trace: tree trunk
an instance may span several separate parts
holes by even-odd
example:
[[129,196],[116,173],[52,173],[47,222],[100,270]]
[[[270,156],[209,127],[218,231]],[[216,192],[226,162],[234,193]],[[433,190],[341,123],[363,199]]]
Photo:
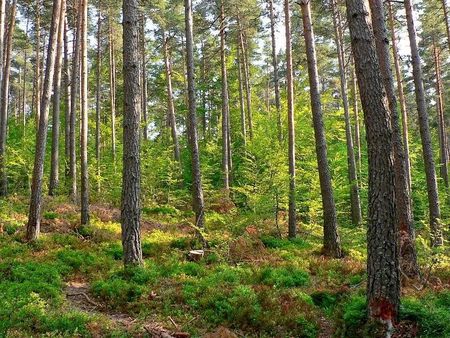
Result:
[[423,81],[420,57],[418,47],[414,20],[413,15],[413,7],[412,0],[405,0],[404,4],[406,12],[406,16],[408,32],[410,43],[416,101],[419,118],[419,126],[421,137],[424,162],[427,184],[430,220],[430,225],[431,247],[443,246],[443,239],[439,198],[438,189],[431,138],[430,134]]
[[66,0],[61,0],[61,7],[58,30],[56,58],[55,63],[53,103],[52,135],[51,162],[51,166],[49,186],[49,195],[54,196],[57,192],[59,184],[59,150],[60,128],[60,110],[61,88],[62,62],[62,53],[64,29],[63,24],[65,20],[66,4]]
[[123,154],[122,197],[121,214],[122,236],[122,242],[124,253],[124,265],[143,265],[142,255],[140,225],[141,212],[140,197],[140,182],[141,178],[140,167],[140,130],[139,126],[141,105],[140,96],[141,90],[140,90],[139,75],[138,17],[138,0],[123,0],[123,65],[124,79]]
[[101,109],[101,83],[102,61],[102,41],[101,37],[102,33],[102,2],[103,1],[99,0],[98,5],[97,35],[97,50],[96,57],[97,61],[96,84],[96,139],[95,145],[96,153],[97,177],[98,175],[97,184],[97,192],[101,192],[101,179],[100,181],[101,173]]
[[179,179],[180,181],[180,188],[183,189],[183,180],[181,159],[179,142],[178,140],[176,119],[174,102],[172,86],[172,72],[171,65],[169,60],[168,45],[168,37],[167,39],[164,29],[162,32],[163,47],[164,55],[164,61],[166,76],[166,81],[168,110],[169,122],[170,126],[174,150],[174,157],[179,167],[180,171]]
[[76,34],[75,35],[74,50],[72,62],[71,100],[70,123],[70,161],[69,178],[70,186],[69,186],[71,198],[75,204],[77,201],[77,179],[76,156],[76,140],[77,118],[77,109],[79,86],[80,57],[81,41],[82,17],[82,9],[78,1],[76,12],[77,14]]
[[[6,161],[6,152],[7,130],[7,119],[4,118],[0,108],[0,197],[7,197],[7,184]],[[4,47],[5,41],[4,41],[6,9],[6,0],[0,0],[0,107],[4,106],[3,105],[3,80],[5,76],[4,67]]]
[[237,64],[238,72],[239,94],[240,109],[241,117],[241,131],[243,139],[243,144],[245,148],[247,144],[246,126],[245,105],[244,101],[243,84],[242,67],[242,63],[241,50],[239,46],[236,48],[237,52]]
[[80,148],[81,156],[81,226],[87,226],[90,224],[89,203],[89,186],[88,163],[87,145],[88,139],[88,75],[87,42],[88,16],[88,0],[81,0],[82,15],[81,54],[81,124],[81,150]]
[[145,34],[146,18],[145,15],[140,16],[142,21],[141,24],[141,51],[142,67],[141,71],[142,75],[142,115],[144,120],[143,135],[144,140],[149,140],[148,127],[149,124],[148,119],[147,103],[148,99],[147,95],[148,91],[147,66],[146,51],[146,41]]
[[288,121],[288,132],[289,144],[288,148],[289,168],[289,207],[288,230],[288,238],[295,238],[297,230],[296,217],[296,195],[295,150],[295,130],[294,107],[293,75],[292,56],[291,33],[291,24],[290,15],[289,0],[284,0],[285,22],[286,51],[287,87],[287,99]]
[[352,54],[351,59],[351,66],[352,88],[353,114],[355,126],[355,141],[357,152],[356,159],[358,171],[361,175],[362,169],[362,162],[361,139],[360,125],[359,114],[358,100],[357,85],[357,80],[355,67],[354,62],[354,57]]
[[[409,195],[412,192],[411,187],[411,167],[409,153],[408,121],[406,103],[403,87],[402,76],[400,68],[399,56],[398,55],[397,40],[395,30],[395,21],[394,14],[392,6],[392,0],[388,0],[389,10],[389,17],[391,33],[392,48],[394,60],[394,63],[396,74],[398,93],[400,102],[402,118],[402,127],[403,143],[405,155],[405,162],[406,176],[408,187]],[[412,233],[410,234],[411,238],[414,238],[414,229],[412,228]]]
[[275,96],[275,104],[277,113],[277,117],[278,139],[279,143],[281,146],[283,136],[282,129],[281,105],[279,84],[278,67],[278,63],[276,45],[275,24],[274,7],[273,0],[269,0],[269,9],[271,32],[272,59],[273,71],[273,76]]
[[393,326],[397,322],[400,299],[400,285],[398,255],[398,231],[396,219],[394,154],[392,122],[386,93],[384,87],[368,8],[359,0],[347,0],[347,15],[350,31],[352,48],[354,56],[362,106],[363,107],[368,149],[369,173],[369,197],[367,235],[368,250],[367,269],[368,276],[367,287],[368,317],[370,321],[382,322],[386,336],[390,336]]
[[220,4],[220,45],[221,67],[221,73],[222,77],[221,86],[222,112],[222,156],[223,186],[226,192],[229,190],[229,157],[228,159],[229,151],[228,135],[229,133],[228,126],[229,108],[228,85],[227,69],[226,66],[227,61],[226,56],[225,33],[226,24],[225,23],[225,17],[223,0],[222,0]]
[[358,183],[357,170],[355,158],[352,131],[350,118],[349,105],[345,64],[343,40],[343,35],[341,25],[341,19],[338,7],[337,6],[337,2],[333,0],[332,4],[333,14],[333,20],[335,31],[336,40],[336,45],[338,56],[340,75],[341,91],[344,110],[346,133],[347,159],[348,167],[348,175],[350,187],[351,212],[352,220],[352,224],[357,227],[360,224],[362,216],[361,211],[361,204]]
[[309,78],[311,104],[313,120],[318,169],[322,200],[323,214],[324,222],[323,227],[324,233],[323,244],[323,255],[331,257],[338,258],[342,256],[338,227],[337,218],[330,173],[328,163],[328,159],[326,143],[325,130],[322,113],[320,92],[319,91],[319,80],[315,47],[314,36],[311,19],[310,0],[302,0],[300,3],[302,14]]
[[418,276],[419,272],[417,259],[417,255],[413,239],[409,235],[413,233],[414,223],[412,209],[412,202],[409,193],[405,160],[404,148],[402,142],[402,134],[400,130],[397,103],[395,92],[394,79],[391,65],[389,45],[389,39],[386,25],[382,0],[374,0],[370,2],[377,53],[380,63],[381,73],[389,104],[389,108],[391,112],[393,136],[395,178],[395,184],[396,208],[400,243],[399,242],[400,254],[400,266],[404,274],[411,278]]
[[188,107],[189,107],[187,128],[188,130],[188,136],[191,154],[193,182],[192,184],[193,194],[193,207],[196,217],[196,226],[200,228],[204,228],[204,206],[199,154],[197,128],[196,102],[195,87],[195,76],[193,48],[193,25],[192,4],[192,0],[185,0],[185,18],[186,40],[186,62],[187,74],[188,96]]
[[112,152],[114,167],[116,162],[116,129],[115,125],[116,113],[116,77],[115,60],[114,41],[112,36],[112,32],[111,21],[109,24],[109,64],[110,86],[111,122],[112,139],[111,140]]
[[440,150],[440,175],[444,182],[445,187],[449,188],[448,163],[448,143],[447,139],[444,112],[442,80],[441,71],[440,58],[440,54],[434,40],[433,42],[433,49],[435,69],[436,79],[436,99],[438,127],[439,142]]
[[42,114],[39,121],[40,123],[39,129],[37,134],[35,158],[33,173],[29,214],[27,226],[27,232],[26,236],[28,241],[39,239],[40,229],[40,222],[42,206],[42,191],[45,153],[47,137],[48,120],[54,74],[57,44],[58,30],[61,8],[61,4],[62,0],[53,0],[53,6],[52,21],[50,29],[50,33],[45,73],[44,85],[41,106],[41,110]]
[[40,53],[41,41],[41,0],[36,0],[36,21],[35,25],[36,35],[36,49],[35,62],[36,60],[35,67],[35,79],[34,98],[35,96],[34,104],[36,123],[36,128],[39,129],[40,109],[41,109],[40,105],[41,97],[41,57]]
[[447,1],[445,0],[441,0],[443,9],[444,17],[446,28],[447,42],[450,50],[450,28],[448,12],[448,8]]
[[70,79],[69,59],[68,48],[68,36],[67,31],[68,21],[66,17],[64,22],[60,23],[64,26],[64,89],[65,111],[65,177],[67,187],[70,182],[70,151],[71,149],[70,144],[71,136],[70,132],[71,122],[71,97],[70,97],[72,85]]

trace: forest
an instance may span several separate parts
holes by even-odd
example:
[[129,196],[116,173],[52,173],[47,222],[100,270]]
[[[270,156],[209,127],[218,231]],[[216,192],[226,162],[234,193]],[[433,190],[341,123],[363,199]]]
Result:
[[323,0],[210,0],[0,0],[0,337],[211,337],[223,338],[246,337],[450,337],[450,203],[449,172],[450,76],[450,3],[446,0]]

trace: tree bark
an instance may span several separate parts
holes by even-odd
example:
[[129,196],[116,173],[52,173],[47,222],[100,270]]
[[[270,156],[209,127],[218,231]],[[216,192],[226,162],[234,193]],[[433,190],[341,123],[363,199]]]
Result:
[[35,25],[36,35],[36,53],[35,58],[36,62],[35,67],[35,85],[34,92],[35,90],[34,97],[35,97],[34,104],[36,123],[36,128],[39,128],[40,109],[41,93],[41,57],[40,53],[41,41],[41,0],[36,0],[36,21]]
[[418,276],[419,272],[415,245],[413,239],[409,236],[413,232],[414,224],[412,208],[412,202],[409,194],[404,148],[402,142],[402,134],[400,130],[397,103],[395,92],[394,79],[391,64],[389,45],[389,39],[386,24],[382,0],[374,0],[370,2],[377,53],[380,61],[380,65],[381,73],[389,104],[389,108],[391,112],[393,136],[395,179],[395,189],[397,213],[398,231],[399,229],[400,266],[404,274],[411,278]]
[[340,76],[341,92],[344,110],[346,134],[347,160],[348,166],[348,175],[350,187],[351,212],[352,220],[352,225],[357,226],[360,224],[362,216],[361,211],[361,205],[356,164],[354,152],[354,148],[351,124],[350,118],[347,82],[344,53],[343,38],[340,15],[336,0],[333,0],[332,4],[333,16],[333,22],[335,30],[335,39],[339,64]]
[[410,43],[414,82],[416,101],[419,120],[419,127],[421,136],[423,155],[427,184],[429,208],[431,236],[431,247],[437,247],[443,245],[442,225],[440,220],[441,216],[438,189],[431,138],[430,134],[423,81],[421,65],[421,61],[418,49],[417,39],[413,14],[413,7],[412,0],[405,0],[404,4],[406,12],[407,27]]
[[61,89],[62,61],[62,54],[64,29],[63,24],[65,20],[66,4],[66,0],[61,0],[61,7],[58,30],[56,58],[55,63],[53,105],[52,132],[51,164],[49,187],[49,195],[53,196],[57,193],[59,185],[59,150],[60,128],[60,111]]
[[114,41],[112,35],[112,31],[111,22],[109,22],[109,64],[110,86],[111,122],[111,126],[112,136],[111,140],[112,152],[114,167],[116,162],[116,128],[115,124],[116,114],[116,77],[115,60]]
[[140,170],[140,130],[139,126],[141,105],[140,94],[141,94],[139,79],[138,15],[138,0],[123,0],[123,65],[124,79],[123,154],[122,196],[121,215],[122,237],[122,243],[124,251],[124,265],[143,265],[141,242],[140,223],[141,215],[140,192],[141,175]]
[[40,229],[40,221],[42,206],[42,191],[45,153],[47,137],[47,132],[49,112],[54,74],[57,44],[58,30],[62,0],[53,0],[53,8],[48,49],[45,72],[44,86],[41,104],[41,110],[42,114],[39,121],[40,125],[37,133],[35,159],[34,164],[29,214],[28,220],[26,237],[28,241],[39,239]]
[[96,58],[97,62],[96,77],[96,132],[95,130],[96,138],[95,146],[96,152],[97,178],[97,191],[100,192],[101,190],[101,179],[100,181],[101,173],[101,109],[101,83],[102,61],[102,2],[103,1],[99,0],[98,5],[97,35],[97,49]]
[[394,151],[392,132],[392,120],[382,78],[369,12],[362,0],[347,0],[347,15],[350,31],[352,48],[354,55],[362,106],[363,107],[368,149],[369,173],[369,195],[367,240],[368,248],[367,271],[368,275],[367,290],[368,315],[370,321],[378,321],[384,324],[385,335],[390,336],[393,326],[397,322],[400,299],[400,287],[398,251],[398,229],[396,219]]
[[148,121],[148,116],[147,103],[148,99],[147,95],[148,91],[147,66],[146,49],[146,42],[145,33],[146,19],[145,15],[142,15],[141,20],[142,20],[141,25],[141,51],[142,67],[141,71],[142,75],[142,115],[144,120],[143,135],[144,140],[149,140],[148,126],[149,122]]
[[323,242],[323,255],[331,257],[338,258],[342,256],[335,204],[329,168],[324,123],[322,114],[321,99],[319,89],[319,80],[315,47],[314,36],[311,19],[310,0],[302,0],[300,3],[302,14],[308,68],[311,104],[313,121],[318,169],[322,200],[323,214],[324,221],[323,226],[324,233]]
[[288,121],[288,132],[289,144],[288,148],[289,170],[289,207],[288,230],[288,238],[295,238],[297,230],[296,215],[296,189],[295,156],[295,130],[294,107],[293,76],[292,56],[291,33],[291,22],[290,15],[289,0],[284,0],[285,22],[286,50],[287,88],[287,99]]
[[64,89],[65,111],[65,172],[66,186],[70,181],[70,151],[71,149],[70,144],[71,136],[70,132],[71,122],[71,87],[72,85],[70,79],[69,59],[68,48],[68,36],[67,31],[68,21],[66,16],[64,23],[60,23],[64,26]]
[[243,140],[243,144],[245,148],[247,144],[246,122],[245,110],[243,82],[242,67],[241,47],[240,49],[239,45],[236,49],[237,49],[237,59],[238,77],[239,91],[239,95],[241,122],[241,132]]
[[354,130],[355,135],[356,155],[356,159],[358,171],[361,175],[362,169],[362,161],[361,138],[360,126],[359,111],[358,103],[357,80],[356,73],[354,62],[354,57],[352,54],[351,59],[351,73],[352,91],[353,99],[352,97],[353,107],[353,115],[355,127],[355,132]]
[[191,155],[193,181],[192,185],[193,193],[193,207],[196,217],[196,226],[200,228],[204,228],[204,205],[201,175],[199,149],[198,145],[197,124],[196,102],[195,87],[195,76],[193,48],[193,25],[192,4],[192,0],[184,0],[185,10],[186,47],[187,87],[188,85],[188,108],[189,106],[187,129],[188,127],[188,136]]
[[87,145],[88,139],[88,75],[87,42],[88,16],[88,0],[81,0],[82,15],[81,54],[81,138],[81,150],[80,148],[81,156],[81,225],[86,226],[90,225],[89,200],[89,186],[88,163]]

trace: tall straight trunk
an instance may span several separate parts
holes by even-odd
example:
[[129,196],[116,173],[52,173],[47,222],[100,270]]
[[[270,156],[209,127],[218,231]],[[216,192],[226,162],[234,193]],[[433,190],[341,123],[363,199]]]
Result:
[[400,299],[400,289],[398,237],[398,231],[396,217],[394,152],[392,122],[388,101],[382,78],[369,11],[364,2],[360,0],[347,0],[347,14],[362,106],[363,107],[368,149],[369,175],[369,195],[367,237],[367,272],[368,276],[367,287],[367,298],[368,320],[376,324],[382,323],[383,336],[390,337],[392,330],[398,319]]
[[444,17],[446,28],[447,42],[450,49],[450,25],[449,20],[447,0],[441,0],[443,9]]
[[144,140],[149,140],[148,126],[149,122],[148,121],[148,116],[147,103],[148,99],[147,95],[148,91],[147,66],[146,45],[145,31],[146,23],[146,19],[145,15],[141,15],[141,44],[140,48],[142,64],[141,70],[142,86],[142,115],[144,122],[143,132],[143,136]]
[[273,77],[275,97],[275,103],[277,115],[278,140],[281,145],[283,136],[282,131],[281,103],[280,96],[279,82],[278,69],[278,62],[276,46],[275,22],[274,7],[273,0],[269,0],[269,11],[271,31],[271,37],[272,57],[273,73]]
[[400,129],[396,95],[395,92],[394,79],[391,64],[389,45],[389,39],[386,24],[382,0],[374,0],[369,2],[372,14],[373,26],[377,52],[380,63],[381,73],[389,104],[389,108],[391,112],[393,136],[394,156],[395,182],[396,212],[399,233],[400,263],[400,267],[403,273],[411,278],[418,276],[419,272],[418,268],[417,255],[414,242],[410,235],[413,232],[414,224],[412,208],[412,202],[409,193],[406,168],[404,147],[402,141],[402,133]]
[[293,75],[292,55],[291,34],[291,22],[290,15],[289,0],[284,0],[285,22],[286,52],[287,86],[287,100],[288,122],[288,136],[289,142],[288,149],[289,171],[289,207],[288,230],[288,238],[295,238],[297,230],[296,217],[296,184],[295,161],[295,130],[294,107]]
[[440,220],[441,216],[437,181],[431,140],[423,81],[421,65],[421,61],[418,48],[417,39],[413,14],[413,7],[412,0],[404,0],[404,4],[406,12],[407,27],[410,42],[411,54],[416,101],[419,120],[419,126],[421,137],[422,146],[427,185],[429,208],[431,236],[431,247],[437,247],[443,245],[442,225]]
[[71,200],[76,203],[78,194],[77,189],[77,179],[76,156],[76,140],[77,118],[77,108],[80,76],[80,58],[81,40],[82,18],[82,9],[78,1],[76,12],[77,14],[77,20],[74,47],[74,51],[72,61],[71,101],[70,118],[70,158],[69,179],[70,185],[69,185]]
[[[6,150],[7,128],[7,124],[2,112],[0,108],[0,197],[7,197],[7,184],[6,161]],[[4,67],[4,52],[5,46],[4,36],[5,31],[6,3],[7,0],[0,0],[0,107],[2,107],[3,105],[3,80],[5,76]]]
[[445,120],[444,115],[444,106],[442,82],[440,59],[440,53],[437,48],[434,39],[433,41],[433,50],[435,70],[436,80],[436,94],[437,109],[438,125],[438,129],[440,152],[440,175],[444,182],[445,187],[449,187],[448,164],[448,142],[446,132]]
[[178,139],[176,119],[173,93],[172,84],[172,70],[169,58],[168,47],[168,39],[166,35],[164,30],[162,31],[163,47],[164,61],[166,76],[166,83],[168,107],[168,112],[169,122],[171,130],[171,134],[173,143],[174,157],[179,167],[180,171],[179,180],[180,178],[180,187],[182,190],[184,186],[183,184],[182,165],[181,161],[180,148]]
[[111,22],[109,22],[109,64],[110,86],[111,122],[111,126],[112,136],[111,140],[112,152],[114,167],[116,162],[116,128],[115,124],[116,114],[116,77],[115,60],[114,41],[112,35],[112,31]]
[[222,156],[223,186],[226,191],[230,190],[229,189],[229,157],[228,159],[229,152],[228,133],[229,135],[228,126],[229,108],[228,85],[227,69],[226,65],[227,61],[226,55],[225,32],[226,26],[225,21],[224,4],[222,0],[220,6],[220,45],[221,67],[221,74],[222,78],[221,85],[222,113]]
[[140,127],[139,129],[141,101],[140,96],[141,92],[139,80],[140,71],[139,67],[138,22],[138,0],[123,0],[123,65],[124,79],[123,154],[122,197],[121,211],[122,243],[124,251],[124,265],[143,265],[141,242],[140,223],[141,215],[140,192],[141,175],[140,170]]
[[41,109],[40,105],[41,97],[41,57],[40,53],[41,43],[41,0],[36,0],[36,21],[35,25],[36,39],[36,47],[35,62],[36,60],[35,69],[35,77],[34,98],[35,98],[34,102],[35,116],[36,120],[36,124],[37,130],[39,127],[40,109]]
[[[391,34],[392,48],[393,55],[394,59],[394,64],[396,73],[397,87],[401,110],[402,118],[402,133],[405,158],[406,179],[407,181],[409,194],[411,194],[411,166],[410,162],[409,151],[408,120],[407,113],[406,102],[404,94],[402,78],[398,53],[396,33],[395,32],[395,21],[393,9],[392,4],[392,0],[388,0],[389,12],[389,18]],[[414,239],[414,231],[409,235]]]
[[240,44],[242,54],[242,58],[244,74],[245,87],[246,93],[247,113],[249,132],[250,140],[253,140],[253,123],[252,110],[251,89],[250,74],[248,56],[247,52],[244,32],[242,26],[241,28],[239,13],[238,15],[237,22],[238,24]]
[[247,142],[246,123],[245,109],[244,96],[242,68],[242,65],[241,50],[239,46],[235,49],[237,49],[237,59],[238,77],[239,91],[239,95],[241,122],[241,132],[243,140],[244,147],[246,147]]
[[[97,176],[101,178],[101,83],[102,61],[102,2],[103,1],[99,0],[98,5],[97,33],[97,48],[96,59],[97,63],[96,82],[96,128],[95,135],[96,133],[95,144],[96,154]],[[97,191],[100,192],[101,190],[101,180],[97,178]]]
[[188,137],[191,155],[192,169],[193,208],[196,216],[196,226],[200,228],[204,228],[204,205],[199,153],[197,129],[196,96],[195,91],[195,76],[193,48],[193,25],[192,0],[184,0],[185,10],[186,49],[187,86],[188,88],[188,107],[189,107],[187,128],[188,130]]
[[302,0],[300,3],[302,14],[304,32],[310,89],[310,93],[313,121],[318,169],[321,191],[324,223],[323,224],[324,235],[323,240],[323,252],[325,256],[338,258],[342,256],[338,228],[337,217],[329,168],[325,132],[319,87],[319,80],[315,47],[314,36],[311,19],[310,0]]
[[53,102],[52,134],[51,164],[49,187],[49,195],[54,196],[57,192],[59,184],[59,150],[60,128],[60,112],[61,90],[62,60],[62,53],[64,29],[63,23],[65,19],[66,5],[66,0],[61,0],[61,6],[58,30],[57,35],[57,47],[55,65],[54,81]]
[[347,157],[348,169],[348,175],[350,187],[351,212],[352,220],[352,225],[357,226],[360,224],[362,216],[361,211],[361,205],[356,164],[354,152],[354,148],[350,116],[346,73],[345,66],[343,34],[341,24],[341,19],[339,10],[337,6],[337,2],[333,0],[332,4],[333,14],[333,22],[335,30],[335,39],[338,56],[340,75],[341,92],[344,110],[346,134]]
[[356,157],[357,167],[360,174],[362,171],[362,161],[361,138],[360,126],[359,111],[358,100],[357,81],[356,72],[354,62],[354,57],[352,54],[351,61],[351,73],[352,91],[353,115],[355,126],[355,144],[357,152]]
[[81,54],[81,136],[80,134],[81,142],[81,146],[80,150],[81,156],[81,225],[86,226],[90,224],[89,201],[89,186],[88,163],[87,145],[88,141],[88,75],[87,42],[88,16],[88,0],[81,0],[82,15]]
[[61,23],[64,27],[64,89],[65,111],[65,173],[66,185],[70,180],[70,138],[71,116],[71,100],[70,96],[72,83],[71,85],[70,81],[69,57],[68,50],[68,36],[67,32],[68,28],[68,21],[66,16],[65,21]]
[[40,229],[40,222],[42,206],[42,192],[45,152],[47,137],[48,119],[54,75],[58,33],[58,29],[60,21],[61,4],[62,0],[54,0],[53,5],[52,20],[50,29],[50,33],[45,73],[43,92],[41,104],[41,110],[42,114],[40,118],[40,124],[37,135],[35,157],[31,193],[30,205],[26,237],[28,241],[39,239]]

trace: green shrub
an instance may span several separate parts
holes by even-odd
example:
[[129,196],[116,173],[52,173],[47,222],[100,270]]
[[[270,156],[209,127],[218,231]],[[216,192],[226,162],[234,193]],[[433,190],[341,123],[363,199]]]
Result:
[[306,286],[310,284],[310,277],[308,273],[303,270],[290,267],[288,268],[284,267],[278,268],[266,267],[261,272],[261,282],[267,284],[273,285],[279,287],[297,287]]
[[342,308],[342,316],[339,320],[340,324],[338,330],[339,336],[352,338],[353,337],[357,338],[361,336],[361,332],[366,322],[367,315],[366,300],[366,296],[356,295],[351,295],[346,301],[341,304]]
[[70,249],[64,249],[57,252],[57,257],[61,262],[75,270],[80,271],[85,271],[97,261],[93,254],[84,252],[85,251]]
[[121,244],[117,243],[110,243],[103,249],[107,256],[113,259],[114,260],[122,260],[123,258],[123,248]]
[[92,293],[103,300],[108,303],[110,307],[115,308],[125,307],[127,303],[139,301],[144,291],[144,287],[135,283],[130,283],[121,279],[112,279],[114,280],[98,281],[92,284],[91,289]]
[[9,235],[13,235],[16,231],[22,227],[21,225],[13,224],[5,224],[3,227],[4,232],[5,232]]
[[332,292],[324,291],[316,291],[318,292],[314,292],[310,295],[315,305],[320,307],[326,309],[333,307],[336,303],[337,299],[336,295],[331,293]]
[[43,217],[48,220],[52,220],[57,218],[58,216],[59,215],[55,212],[49,211],[47,211],[43,213]]

